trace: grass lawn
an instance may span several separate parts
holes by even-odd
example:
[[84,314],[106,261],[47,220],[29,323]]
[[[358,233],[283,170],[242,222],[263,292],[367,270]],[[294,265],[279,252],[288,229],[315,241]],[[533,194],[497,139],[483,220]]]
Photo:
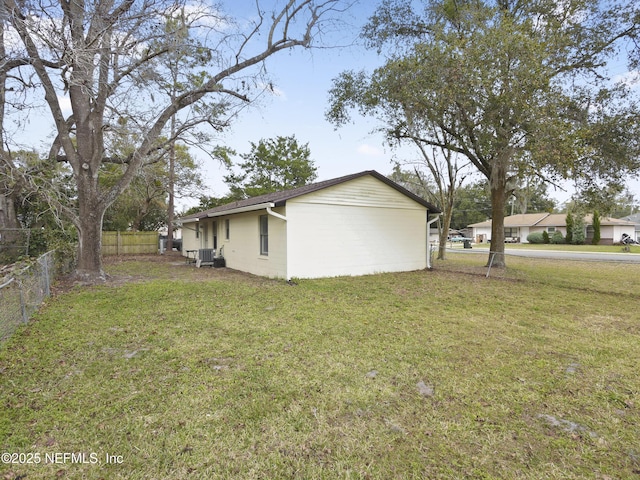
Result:
[[301,281],[296,285],[244,275],[225,269],[196,269],[170,258],[112,261],[107,267],[114,280],[107,286],[76,288],[50,298],[35,319],[0,347],[0,451],[26,455],[16,460],[40,460],[37,464],[0,463],[1,479],[217,479],[387,479],[434,478],[615,479],[640,478],[640,266],[513,259],[505,272],[487,279],[481,266],[487,258],[452,254],[446,262],[437,262],[434,271]]
[[[556,244],[542,244],[520,243],[510,243],[505,245],[505,249],[525,249],[548,250],[573,251],[576,252],[593,252],[616,253],[622,253],[627,251],[622,245],[578,245]],[[640,245],[629,245],[628,248],[628,253],[640,253]],[[482,244],[473,244],[473,248],[476,248],[489,250],[490,244],[486,243]],[[453,248],[461,248],[464,246],[453,243]]]

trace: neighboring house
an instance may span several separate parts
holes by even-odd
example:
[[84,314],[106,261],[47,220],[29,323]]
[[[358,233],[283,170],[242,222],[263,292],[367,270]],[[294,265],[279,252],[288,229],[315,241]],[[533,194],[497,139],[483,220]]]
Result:
[[[533,213],[515,215],[504,217],[505,242],[527,243],[527,237],[530,233],[546,231],[551,236],[558,230],[566,238],[566,214]],[[623,234],[632,235],[635,239],[635,226],[633,222],[601,216],[600,222],[601,226],[600,230],[601,236],[600,245],[619,243]],[[473,237],[477,243],[484,243],[491,240],[491,219],[487,221],[469,225],[473,232]],[[593,237],[592,215],[584,216],[586,244],[590,242]]]
[[634,223],[635,225],[635,235],[632,236],[633,239],[639,242],[640,242],[640,213],[636,213],[622,218],[622,220],[628,221]]
[[[509,243],[514,242],[526,242],[526,238],[531,232],[531,228],[548,216],[548,213],[536,213],[534,214],[523,214],[508,216],[504,218],[505,241]],[[492,224],[491,219],[483,222],[472,224],[468,226],[472,231],[472,238],[474,238],[476,243],[486,243],[490,241],[491,237],[491,228]]]
[[370,274],[374,273],[419,270],[427,267],[427,244],[429,224],[427,215],[441,212],[436,207],[375,171],[362,172],[285,191],[258,196],[218,207],[182,218],[183,255],[193,254],[195,250],[206,248],[222,249],[227,267],[267,277],[288,279]]

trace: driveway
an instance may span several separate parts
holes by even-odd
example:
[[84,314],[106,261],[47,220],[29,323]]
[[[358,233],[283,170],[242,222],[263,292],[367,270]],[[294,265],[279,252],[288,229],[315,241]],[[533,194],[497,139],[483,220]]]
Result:
[[[640,263],[640,254],[629,253],[619,252],[621,253],[595,252],[579,252],[556,250],[517,249],[505,247],[505,253],[508,255],[536,258],[557,259],[563,259],[589,261],[600,261],[630,263]],[[447,251],[469,253],[480,253],[488,255],[488,250],[484,248],[480,249],[474,249],[448,248]]]

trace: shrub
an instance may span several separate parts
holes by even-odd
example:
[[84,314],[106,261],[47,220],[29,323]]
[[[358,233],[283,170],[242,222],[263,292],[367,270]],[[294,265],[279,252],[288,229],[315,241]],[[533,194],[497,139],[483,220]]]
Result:
[[549,244],[550,242],[550,238],[548,233],[545,229],[542,234],[543,238],[543,243],[545,244]]
[[577,245],[581,245],[585,243],[586,236],[585,235],[585,226],[583,218],[577,215],[573,220],[572,233],[572,238],[571,243]]
[[571,213],[567,213],[566,220],[566,243],[569,244],[573,243],[573,230],[574,218],[572,214]]
[[592,221],[594,232],[592,243],[594,245],[598,245],[601,239],[601,226],[600,217],[598,211],[594,211],[593,216],[593,221]]
[[551,243],[556,244],[564,244],[565,240],[561,232],[557,230],[553,233],[553,234],[551,238]]
[[530,233],[527,237],[527,241],[530,243],[535,244],[541,244],[545,243],[544,241],[544,237],[542,232],[532,232],[534,233]]

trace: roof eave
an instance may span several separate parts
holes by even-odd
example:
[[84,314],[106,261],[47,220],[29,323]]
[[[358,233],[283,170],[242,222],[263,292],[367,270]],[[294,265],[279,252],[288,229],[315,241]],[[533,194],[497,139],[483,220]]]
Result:
[[235,208],[211,213],[207,214],[207,218],[211,218],[223,216],[235,214],[260,210],[265,210],[268,208],[273,208],[277,205],[272,202],[266,202],[258,204]]

